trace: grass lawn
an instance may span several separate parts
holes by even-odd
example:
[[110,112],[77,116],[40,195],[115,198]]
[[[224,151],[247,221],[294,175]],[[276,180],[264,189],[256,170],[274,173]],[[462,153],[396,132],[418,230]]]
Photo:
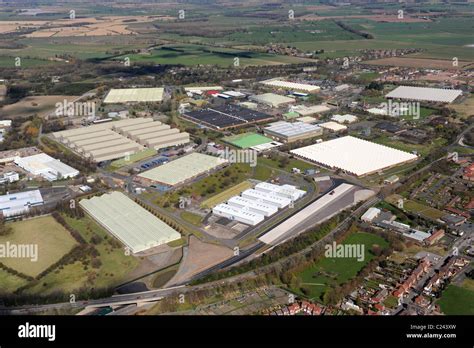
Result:
[[8,242],[11,244],[30,244],[38,246],[38,258],[36,262],[32,262],[30,258],[6,258],[1,260],[3,264],[24,274],[34,277],[56,262],[73,248],[77,243],[67,230],[62,226],[51,216],[45,216],[37,218],[16,222],[10,224],[13,230],[12,234],[8,236],[0,236],[0,244],[4,244]]
[[435,220],[440,218],[445,215],[447,214],[439,210],[422,204],[415,201],[410,200],[406,200],[404,203],[404,209],[421,215]]
[[[308,297],[312,299],[320,300],[325,291],[328,286],[344,283],[354,277],[374,256],[370,251],[373,245],[378,245],[384,249],[388,244],[383,238],[375,235],[363,232],[358,232],[352,234],[344,240],[343,244],[363,244],[365,247],[365,256],[363,261],[358,261],[357,258],[324,258],[312,266],[304,270],[296,276],[301,280],[301,286],[309,289],[309,293]],[[302,294],[301,289],[292,289],[295,291]]]
[[[426,218],[436,220],[447,214],[439,210],[417,202],[413,200],[408,199],[404,199],[403,210],[416,214],[420,214]],[[403,197],[395,194],[387,197],[385,201],[393,205],[397,206],[399,199]]]
[[257,163],[264,165],[281,170],[288,171],[286,172],[291,172],[293,168],[297,168],[301,170],[302,171],[304,171],[308,169],[314,169],[315,165],[306,162],[293,158],[294,159],[289,159],[288,163],[283,167],[280,167],[280,162],[269,158],[259,157]]
[[183,211],[180,215],[181,218],[186,221],[196,226],[200,226],[202,221],[202,217],[201,216],[187,211]]
[[466,288],[460,287],[450,284],[447,288],[442,294],[441,298],[438,302],[443,313],[450,315],[474,315],[474,291]]
[[87,287],[100,288],[104,287],[115,286],[126,280],[126,276],[139,264],[139,260],[132,256],[126,256],[123,247],[113,247],[110,242],[113,238],[100,226],[87,216],[80,219],[74,219],[67,216],[63,216],[69,225],[78,231],[89,244],[93,244],[90,239],[95,235],[99,236],[102,240],[95,247],[99,253],[98,259],[100,260],[101,264],[99,268],[94,268],[90,265],[86,267],[80,262],[69,264],[56,270],[43,277],[39,283],[27,290],[28,293],[37,293],[48,294],[57,291],[62,291],[68,293],[76,290],[82,287]]
[[209,198],[202,202],[201,206],[204,208],[212,208],[219,204],[224,202],[233,196],[239,195],[242,192],[252,187],[252,184],[248,181],[244,181],[232,187],[215,195]]
[[21,287],[27,283],[27,280],[11,274],[1,269],[0,270],[0,283],[1,285],[0,290],[0,294],[10,294],[20,287]]

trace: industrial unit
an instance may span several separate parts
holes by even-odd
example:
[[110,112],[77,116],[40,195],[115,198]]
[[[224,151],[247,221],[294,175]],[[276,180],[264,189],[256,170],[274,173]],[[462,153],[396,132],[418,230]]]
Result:
[[462,90],[448,89],[421,87],[403,86],[399,86],[392,91],[387,94],[385,98],[399,99],[420,101],[424,101],[444,103],[451,103],[461,95],[462,95]]
[[227,200],[227,204],[220,204],[213,208],[213,214],[237,221],[253,226],[263,221],[265,217],[269,217],[278,212],[278,209],[282,209],[290,205],[291,203],[304,196],[306,192],[298,189],[294,186],[290,185],[276,185],[264,182],[256,184],[255,189],[250,189],[242,192],[241,196],[234,196]]
[[349,114],[339,115],[341,114],[336,114],[331,117],[331,120],[342,124],[345,123],[353,123],[358,121],[358,117],[354,115]]
[[31,190],[33,191],[28,191],[10,194],[0,196],[0,211],[3,217],[7,217],[18,216],[27,213],[31,207],[39,206],[44,204],[44,201],[40,191],[38,190]]
[[322,113],[324,113],[331,110],[332,109],[327,106],[323,105],[317,105],[307,106],[301,105],[298,105],[290,107],[290,111],[296,113],[300,116],[310,116]]
[[277,122],[273,123],[263,129],[265,135],[279,141],[286,143],[310,138],[322,135],[323,131],[319,126],[305,123],[303,122],[293,122],[293,123],[282,121]]
[[163,165],[144,172],[138,175],[139,179],[149,184],[161,184],[170,186],[174,186],[185,182],[208,172],[228,163],[226,159],[198,153],[192,153],[190,154],[179,158]]
[[25,157],[17,157],[14,161],[16,165],[33,175],[40,176],[49,181],[53,181],[61,179],[73,178],[79,175],[79,171],[64,163],[44,153],[34,155]]
[[213,208],[213,213],[219,216],[224,217],[230,220],[235,220],[252,226],[256,225],[264,220],[264,216],[244,209],[237,208],[228,204],[220,204]]
[[263,94],[250,96],[249,99],[250,100],[260,104],[263,104],[270,107],[277,108],[281,106],[291,104],[296,102],[296,99],[289,97],[273,93],[265,93]]
[[96,197],[81,200],[79,204],[84,210],[110,233],[118,239],[134,253],[142,252],[148,249],[162,245],[181,238],[181,234],[172,228],[122,193],[117,191]]
[[150,118],[135,118],[95,125],[53,133],[54,138],[80,155],[95,162],[101,162],[124,157],[149,148],[157,150],[164,148],[182,145],[186,144],[190,142],[189,134],[185,132],[181,132],[176,128],[172,128],[168,125],[163,124]]
[[302,83],[298,83],[286,81],[278,79],[271,79],[269,80],[261,81],[260,83],[266,86],[284,89],[287,90],[300,91],[310,93],[315,93],[319,91],[320,91],[320,87],[314,85]]
[[416,155],[388,147],[350,136],[343,137],[296,149],[291,151],[292,154],[331,169],[340,169],[357,176],[362,176],[369,175],[394,166],[413,161],[419,159]]
[[231,128],[245,126],[251,124],[269,121],[274,118],[272,116],[261,112],[235,105],[229,105],[217,106],[210,108],[193,111],[186,111],[180,116],[192,122],[200,124],[218,130],[223,130]]
[[327,131],[334,133],[335,133],[347,130],[347,126],[343,125],[333,121],[329,121],[329,122],[320,123],[317,125]]
[[281,185],[277,185],[265,182],[261,182],[255,186],[255,190],[260,191],[266,193],[273,193],[280,196],[291,199],[293,202],[303,197],[306,193],[305,191],[297,189],[295,186],[287,184]]
[[242,197],[250,199],[259,200],[267,204],[273,205],[281,209],[286,207],[290,205],[292,201],[288,198],[283,197],[273,193],[267,193],[253,189],[249,189],[241,193]]
[[141,102],[160,102],[163,100],[164,88],[129,88],[127,89],[111,89],[105,98],[103,103],[110,104],[136,103]]

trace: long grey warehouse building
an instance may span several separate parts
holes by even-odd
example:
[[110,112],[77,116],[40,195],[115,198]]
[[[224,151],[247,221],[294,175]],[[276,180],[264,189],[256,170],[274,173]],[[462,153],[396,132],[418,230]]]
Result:
[[53,138],[71,149],[83,157],[90,159],[95,162],[100,162],[120,158],[150,148],[157,150],[164,148],[182,145],[186,144],[190,142],[189,134],[185,132],[181,132],[176,128],[172,128],[168,125],[155,121],[151,118],[134,118],[94,125],[86,127],[52,133]]

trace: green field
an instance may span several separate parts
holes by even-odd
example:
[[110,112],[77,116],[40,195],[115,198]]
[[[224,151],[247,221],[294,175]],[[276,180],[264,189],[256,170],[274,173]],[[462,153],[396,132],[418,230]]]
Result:
[[233,196],[240,195],[240,193],[252,187],[252,184],[248,181],[244,181],[234,186],[209,198],[202,202],[201,206],[204,208],[212,208],[217,205],[226,201]]
[[54,64],[55,62],[47,60],[42,59],[30,58],[21,58],[20,65],[18,68],[16,65],[15,56],[0,56],[0,68],[13,68],[18,69],[25,68],[36,67]]
[[447,289],[443,291],[441,298],[437,303],[440,305],[442,312],[448,315],[474,315],[474,291],[469,289],[457,286],[450,284]]
[[13,230],[13,234],[6,236],[0,236],[0,244],[4,244],[8,242],[11,244],[30,244],[38,246],[38,258],[36,262],[32,262],[30,258],[5,258],[0,261],[7,266],[29,276],[35,277],[50,266],[59,260],[74,247],[77,243],[66,229],[62,226],[51,216],[44,216],[37,218],[16,222],[10,224]]
[[[320,300],[326,289],[331,286],[344,283],[354,277],[374,256],[370,250],[374,244],[384,248],[389,244],[382,238],[375,235],[363,232],[358,232],[352,234],[344,240],[343,244],[363,244],[365,247],[365,257],[363,261],[359,261],[355,258],[327,258],[325,257],[312,266],[304,270],[296,275],[299,279],[301,287],[307,288],[309,291],[308,297],[312,299]],[[297,292],[302,294],[301,288],[299,289],[293,289]]]
[[267,143],[272,142],[272,139],[259,134],[250,132],[249,133],[240,134],[232,136],[222,138],[223,141],[240,148],[245,149],[258,145]]
[[[71,218],[67,216],[63,216],[68,224],[73,228],[78,231],[88,244],[94,245],[99,254],[96,258],[100,261],[100,265],[97,269],[89,265],[85,266],[83,263],[78,261],[61,267],[55,271],[48,274],[40,280],[37,284],[26,290],[27,293],[34,294],[38,293],[45,294],[49,294],[58,291],[69,293],[83,287],[96,289],[111,286],[115,286],[126,280],[126,276],[135,269],[139,262],[135,257],[125,255],[124,249],[116,243],[111,243],[113,238],[101,227],[88,217],[77,219]],[[101,239],[96,245],[92,241],[92,236],[97,236]],[[93,257],[91,254],[88,258],[90,263]]]
[[180,214],[180,216],[181,218],[186,221],[196,226],[200,226],[203,219],[202,216],[186,211],[185,211]]
[[11,294],[17,289],[25,285],[28,281],[24,279],[17,276],[15,276],[1,269],[0,270],[0,283],[1,285],[0,290],[0,294],[4,293],[5,294]]
[[298,63],[306,62],[311,60],[301,58],[248,51],[224,48],[198,45],[183,44],[179,45],[170,45],[162,46],[144,54],[132,54],[114,58],[114,60],[122,60],[126,57],[130,58],[130,62],[143,63],[167,64],[198,65],[196,64],[209,65],[216,65],[224,67],[235,66],[235,59],[238,58],[238,66],[242,67],[254,65],[272,65]]

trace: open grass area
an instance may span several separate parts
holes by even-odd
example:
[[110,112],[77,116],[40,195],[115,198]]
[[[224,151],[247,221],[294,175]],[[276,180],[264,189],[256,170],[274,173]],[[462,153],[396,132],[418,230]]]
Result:
[[431,143],[427,142],[422,144],[413,144],[402,140],[394,139],[384,134],[370,140],[376,143],[387,146],[407,152],[411,152],[416,151],[419,155],[424,156],[428,155],[434,148],[442,146],[446,144],[446,140],[441,138],[433,139]]
[[[360,244],[364,245],[364,252],[365,256],[363,261],[358,261],[357,258],[323,258],[315,264],[296,275],[299,279],[302,288],[306,288],[309,292],[308,297],[319,301],[327,288],[335,285],[344,283],[355,276],[374,256],[371,250],[374,245],[384,248],[389,244],[382,238],[375,235],[363,232],[358,232],[352,234],[344,240],[342,244]],[[301,289],[293,289],[297,292],[303,294]]]
[[1,283],[0,291],[0,295],[3,294],[11,294],[17,289],[25,285],[28,281],[24,279],[17,276],[11,274],[2,269],[0,269],[0,285]]
[[156,150],[152,149],[147,149],[142,151],[141,151],[134,154],[130,155],[128,159],[122,158],[111,162],[110,167],[113,170],[120,168],[124,166],[132,164],[139,161],[143,160],[156,154]]
[[[403,210],[410,212],[414,214],[418,214],[426,218],[436,220],[447,214],[440,210],[428,206],[410,199],[404,199]],[[396,206],[400,198],[403,198],[399,195],[391,195],[385,199],[387,202]]]
[[450,315],[474,315],[474,291],[466,288],[450,284],[447,289],[443,291],[441,298],[437,303],[438,303],[443,313]]
[[186,211],[183,211],[180,215],[181,218],[186,221],[196,226],[200,226],[202,221],[202,216]]
[[0,244],[10,243],[12,245],[33,245],[38,247],[37,261],[35,261],[30,258],[2,258],[1,262],[7,266],[29,276],[35,277],[50,266],[59,260],[74,247],[77,243],[67,230],[61,225],[51,216],[43,216],[37,218],[16,222],[10,224],[13,230],[12,234],[5,236],[0,236]]
[[15,56],[0,56],[0,68],[13,68],[18,69],[44,66],[54,64],[55,62],[43,59],[29,58],[22,58],[18,61],[20,65],[18,67],[16,64],[17,61]]
[[[126,255],[124,250],[116,240],[112,241],[113,237],[107,233],[104,229],[87,216],[80,219],[71,218],[67,216],[63,216],[68,224],[80,233],[87,243],[95,246],[98,253],[97,259],[101,261],[99,267],[94,267],[78,262],[66,265],[47,275],[40,280],[37,284],[26,290],[27,293],[33,293],[49,294],[56,291],[60,291],[68,293],[84,287],[102,288],[115,286],[126,280],[126,276],[139,265],[139,260],[130,255]],[[92,240],[93,236],[96,241],[95,245]],[[93,258],[91,254],[89,261]]]
[[202,202],[201,206],[204,208],[212,208],[219,204],[224,202],[233,196],[239,195],[242,192],[252,187],[252,184],[248,181],[244,181],[236,185],[209,198]]

